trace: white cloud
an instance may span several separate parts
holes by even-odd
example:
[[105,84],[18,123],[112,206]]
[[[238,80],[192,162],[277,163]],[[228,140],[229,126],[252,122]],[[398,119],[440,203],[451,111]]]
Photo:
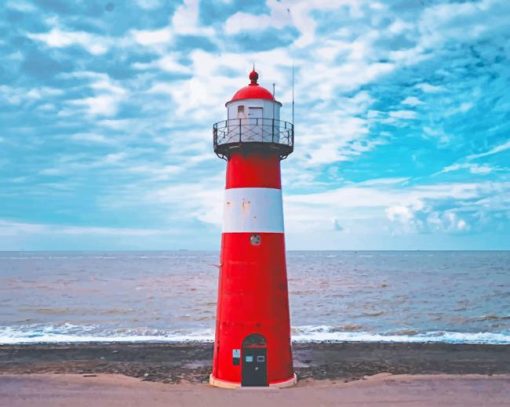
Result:
[[60,89],[45,86],[29,88],[14,87],[5,85],[0,85],[0,101],[5,100],[8,104],[17,105],[39,101],[42,99],[50,99],[50,98],[62,95],[64,92]]
[[[250,64],[243,55],[235,53],[224,53],[221,58],[201,50],[195,50],[189,56],[191,62],[189,66],[185,67],[176,62],[176,55],[168,54],[150,65],[163,70],[188,73],[192,76],[188,79],[175,80],[170,84],[166,82],[153,82],[152,86],[147,92],[152,93],[160,93],[170,95],[176,107],[169,116],[175,124],[176,120],[186,124],[193,123],[212,123],[224,119],[226,114],[224,104],[233,93],[248,80],[220,74],[222,67],[240,67],[246,78]],[[214,86],[211,86],[211,71],[220,73],[214,77]],[[268,53],[268,59],[273,53]]]
[[150,10],[156,9],[162,6],[162,0],[135,0],[138,6],[143,9]]
[[[270,11],[269,15],[266,14],[258,15],[241,12],[235,14],[226,21],[224,28],[226,33],[233,34],[248,30],[264,30],[268,28],[279,29],[290,25],[296,28],[299,32],[300,36],[294,44],[298,48],[304,48],[312,45],[316,46],[320,41],[317,41],[316,30],[317,25],[316,20],[312,17],[313,11],[337,11],[345,8],[347,17],[354,20],[363,18],[368,8],[372,10],[383,10],[385,7],[382,3],[362,0],[339,0],[334,2],[326,0],[317,0],[312,2],[305,0],[268,0],[267,5]],[[394,30],[401,29],[395,25]],[[339,31],[343,28],[339,26]]]
[[212,35],[214,32],[212,28],[199,26],[199,0],[184,0],[183,4],[178,7],[172,17],[171,24],[172,31],[177,34],[194,35],[206,35],[204,36]]
[[[139,30],[135,29],[130,31],[130,35],[134,42],[141,45],[152,48],[164,58],[176,35],[197,35],[206,36],[211,39],[215,37],[213,28],[201,26],[199,22],[199,5],[198,0],[184,0],[184,2],[177,8],[166,26],[153,30]],[[139,0],[143,8],[149,9],[159,7],[159,1]],[[142,69],[146,64],[138,64],[138,69]]]
[[390,221],[400,221],[409,222],[414,216],[414,212],[411,208],[406,206],[396,205],[397,206],[392,206],[386,209],[386,215]]
[[156,30],[133,30],[132,34],[134,41],[141,45],[147,46],[151,46],[164,44],[169,45],[173,37],[170,27],[166,27]]
[[146,163],[144,164],[139,164],[129,165],[126,169],[126,173],[132,173],[143,176],[145,181],[166,181],[171,180],[175,182],[180,180],[176,176],[186,171],[186,165],[163,165],[156,163],[154,164]]
[[94,144],[111,144],[115,142],[112,137],[108,137],[104,135],[96,133],[90,133],[86,132],[84,133],[76,133],[69,136],[69,140],[70,139],[77,142],[89,144],[89,143]]
[[389,115],[391,118],[400,119],[415,119],[416,117],[416,112],[409,110],[402,110],[398,111],[391,111],[390,110]]
[[[300,0],[298,1],[290,1],[282,2],[282,6],[289,9],[293,24],[299,30],[301,35],[295,44],[298,47],[304,47],[312,45],[316,40],[316,22],[311,15],[313,10],[327,11],[330,10],[337,10],[344,5],[347,9],[350,17],[360,17],[362,8],[364,4],[371,3],[360,0],[340,0],[336,2],[325,0],[319,0],[311,2],[306,0]],[[268,4],[275,5],[279,2],[274,1]]]
[[100,55],[106,53],[110,46],[109,41],[102,37],[85,32],[77,31],[64,31],[57,27],[53,27],[48,33],[28,33],[27,36],[31,39],[43,42],[48,46],[58,48],[67,47],[73,45],[79,45],[93,55]]
[[54,160],[51,167],[49,167],[42,169],[38,172],[39,175],[48,176],[65,176],[70,177],[74,174],[79,173],[84,173],[88,171],[101,168],[102,170],[122,167],[131,164],[127,162],[130,157],[128,153],[124,151],[116,151],[99,156],[90,156],[84,153],[80,154],[64,154]]
[[161,188],[151,191],[146,194],[145,199],[153,205],[156,204],[172,208],[172,211],[168,213],[169,218],[182,219],[193,219],[220,227],[222,221],[222,217],[224,186],[223,173],[216,176],[209,176],[207,182],[187,183],[183,183]]
[[416,85],[417,86],[415,87],[421,90],[425,93],[433,94],[440,93],[444,91],[444,88],[441,86],[432,85],[428,83],[423,83]]
[[393,23],[392,22],[388,28],[388,31],[395,35],[401,34],[408,31],[412,31],[414,27],[414,25],[401,19],[397,18]]
[[437,140],[439,144],[447,144],[451,142],[452,138],[452,136],[446,133],[442,127],[439,126],[435,127],[425,126],[422,128],[423,132],[423,136],[426,138],[432,138]]
[[459,106],[453,109],[449,112],[450,114],[465,113],[472,109],[474,107],[474,103],[470,102],[462,102]]
[[380,178],[370,179],[365,181],[359,182],[355,185],[362,187],[360,186],[395,186],[395,187],[406,183],[411,179],[408,177],[395,177],[393,178]]
[[128,95],[128,91],[118,83],[114,82],[107,74],[99,74],[91,72],[82,72],[74,74],[75,77],[82,77],[91,78],[92,80],[88,86],[94,91],[95,95],[93,96],[69,101],[68,104],[73,109],[61,110],[60,115],[65,116],[77,114],[75,107],[83,108],[87,115],[92,117],[103,116],[116,116],[120,104]]
[[34,5],[29,3],[29,2],[22,0],[9,0],[11,1],[7,1],[6,6],[7,8],[22,12],[32,12],[37,11],[37,9]]
[[413,106],[417,106],[423,104],[423,103],[419,98],[412,96],[408,97],[407,97],[400,103],[407,105]]
[[443,4],[439,4],[428,7],[423,12],[419,22],[419,27],[422,39],[422,45],[424,48],[433,49],[446,42],[453,42],[462,43],[475,40],[495,33],[499,30],[505,30],[507,27],[507,15],[510,10],[510,8],[507,2],[494,0],[480,0],[482,1]]
[[509,140],[505,142],[492,148],[485,152],[476,154],[469,155],[467,158],[471,160],[489,156],[502,152],[506,151],[510,149],[510,140]]
[[453,164],[442,169],[440,173],[445,173],[452,172],[460,170],[467,169],[470,173],[475,174],[485,175],[490,173],[494,170],[491,166],[487,165],[481,165],[469,163],[465,163],[461,164],[457,163],[458,164]]
[[15,222],[0,220],[0,236],[8,236],[31,233],[43,233],[46,229],[44,225],[38,224],[34,224],[19,222]]
[[74,235],[103,236],[119,237],[120,236],[132,236],[145,237],[149,236],[174,234],[174,232],[164,229],[130,228],[92,227],[94,226],[78,226],[34,223],[19,222],[0,220],[0,236],[5,236],[42,235],[46,237],[51,236],[70,236]]
[[98,161],[99,166],[100,165],[105,165],[114,164],[122,161],[127,157],[127,153],[125,152],[117,152],[115,153],[111,153],[106,155]]
[[397,225],[397,229],[392,229],[394,233],[406,234],[428,232],[452,233],[457,232],[464,232],[470,229],[468,223],[463,219],[452,209],[442,211],[438,210],[434,210],[432,206],[427,206],[421,200],[407,206],[397,205],[386,208],[386,216],[389,221]]
[[470,227],[467,222],[463,219],[458,217],[460,216],[452,211],[448,211],[442,212],[434,211],[429,213],[426,219],[428,227],[435,231],[442,232],[464,232],[470,229]]
[[493,170],[491,166],[487,165],[472,165],[469,169],[472,174],[483,174],[483,175],[491,173]]
[[[177,55],[173,54],[165,54],[164,56],[149,63],[137,63],[133,64],[133,68],[141,70],[145,70],[148,68],[156,68],[166,72],[187,73],[191,73],[190,68],[183,65],[179,62]],[[157,83],[150,90],[155,90],[158,86],[161,90],[163,86],[168,89],[173,85],[166,83],[163,84]]]
[[501,170],[502,169],[495,168],[490,165],[486,164],[477,164],[468,161],[470,161],[485,157],[490,156],[504,152],[510,149],[510,140],[503,143],[495,146],[487,151],[480,153],[468,155],[464,160],[468,162],[458,163],[452,164],[443,168],[438,174],[446,173],[463,170],[468,170],[471,174],[482,175],[487,175],[492,173],[497,170]]
[[111,116],[117,114],[119,100],[116,96],[112,95],[98,95],[98,96],[80,99],[72,102],[75,105],[84,107],[89,115],[94,116],[102,115],[103,116]]
[[[298,233],[325,231],[331,229],[330,219],[337,219],[344,226],[354,233],[373,234],[373,224],[388,228],[388,233],[393,230],[396,234],[409,233],[419,233],[427,231],[457,232],[471,229],[468,219],[460,214],[463,211],[475,211],[481,200],[492,199],[484,205],[485,211],[510,209],[510,183],[483,182],[479,183],[448,183],[412,186],[402,186],[400,179],[379,179],[364,184],[360,183],[318,193],[286,195],[284,200],[285,206],[286,224],[292,233]],[[493,196],[506,197],[506,202],[499,198],[494,202]]]
[[280,29],[293,23],[288,4],[273,0],[269,0],[268,5],[270,9],[270,14],[255,15],[242,12],[237,12],[226,20],[224,28],[226,33],[232,35],[243,31],[260,30],[264,30],[268,28]]

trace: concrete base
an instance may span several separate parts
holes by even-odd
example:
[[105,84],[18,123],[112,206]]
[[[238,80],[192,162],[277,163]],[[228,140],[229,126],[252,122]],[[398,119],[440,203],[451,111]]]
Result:
[[241,383],[226,381],[215,378],[211,373],[209,379],[209,384],[216,387],[232,389],[239,388],[241,387]]
[[[232,382],[219,379],[215,378],[211,373],[209,380],[209,384],[216,387],[232,389],[241,388],[241,383],[237,382]],[[297,376],[294,372],[292,378],[281,382],[271,383],[266,387],[262,388],[280,388],[291,387],[297,383]],[[245,390],[251,387],[243,387]],[[255,387],[259,389],[262,387]]]

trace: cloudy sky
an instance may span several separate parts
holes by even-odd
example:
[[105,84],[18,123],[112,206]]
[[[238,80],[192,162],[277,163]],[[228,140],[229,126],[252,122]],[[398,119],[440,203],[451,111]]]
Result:
[[0,11],[0,250],[44,250],[217,249],[219,245],[225,163],[213,154],[211,124],[226,118],[224,103],[248,81],[247,76],[253,62],[260,74],[260,83],[270,89],[276,83],[277,98],[283,102],[282,118],[290,120],[292,64],[296,73],[296,152],[282,163],[288,249],[510,249],[510,2],[506,0],[455,1],[417,0],[321,0],[317,1],[163,0],[2,0]]

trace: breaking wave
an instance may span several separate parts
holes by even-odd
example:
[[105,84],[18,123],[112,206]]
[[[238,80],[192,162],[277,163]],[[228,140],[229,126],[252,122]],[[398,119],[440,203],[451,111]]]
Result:
[[457,332],[441,331],[419,332],[412,330],[402,330],[394,333],[390,332],[382,333],[356,332],[349,332],[339,331],[329,326],[305,326],[293,328],[292,340],[296,342],[383,342],[387,343],[391,342],[420,343],[429,343],[434,342],[438,343],[479,344],[510,344],[510,332],[505,333],[475,332]]
[[[76,343],[106,342],[110,343],[135,342],[170,343],[185,342],[210,342],[214,340],[214,333],[213,329],[174,330],[150,329],[146,328],[105,330],[93,325],[75,325],[67,323],[58,325],[44,325],[36,324],[16,326],[0,326],[0,345]],[[292,328],[292,341],[297,342],[344,342],[419,343],[484,344],[503,345],[510,345],[510,332],[501,333],[479,332],[454,332],[442,331],[420,332],[409,330],[402,330],[393,332],[377,333],[343,330],[334,327],[322,325],[323,326],[300,326]]]

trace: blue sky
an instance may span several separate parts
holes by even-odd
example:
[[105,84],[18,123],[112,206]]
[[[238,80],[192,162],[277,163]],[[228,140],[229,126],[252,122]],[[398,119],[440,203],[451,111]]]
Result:
[[282,118],[290,120],[292,63],[296,68],[296,152],[283,162],[286,235],[288,249],[510,249],[510,3],[506,0],[456,1],[409,0],[277,1],[183,1],[143,0],[129,1],[4,0],[0,6],[0,250],[80,250],[215,249],[219,247],[225,163],[212,153],[211,124],[226,118],[224,104],[239,87],[248,84],[247,73],[255,62],[262,84],[269,88],[276,82],[278,99],[284,103]]

